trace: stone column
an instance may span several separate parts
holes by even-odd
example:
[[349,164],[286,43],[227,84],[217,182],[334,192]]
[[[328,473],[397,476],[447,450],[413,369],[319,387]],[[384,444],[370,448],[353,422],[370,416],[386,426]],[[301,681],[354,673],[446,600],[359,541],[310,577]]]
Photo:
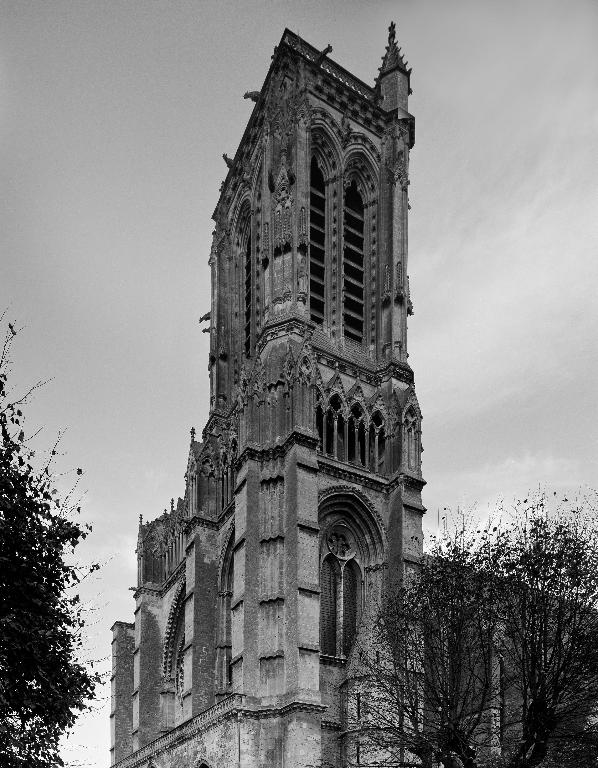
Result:
[[117,763],[131,753],[133,748],[132,737],[132,727],[133,662],[135,642],[135,625],[118,621],[111,628],[113,636],[112,643],[111,705],[110,723],[111,727],[111,764]]
[[162,725],[160,713],[161,667],[163,639],[160,624],[161,600],[159,590],[148,587],[141,587],[135,593],[137,604],[135,612],[135,626],[134,671],[132,700],[133,704],[132,723],[132,742],[134,752],[160,735]]
[[185,640],[185,656],[183,706],[185,717],[195,716],[212,705],[215,700],[215,647],[214,643],[216,628],[218,569],[218,547],[216,526],[208,520],[198,520],[193,531],[188,533],[188,542],[186,548]]

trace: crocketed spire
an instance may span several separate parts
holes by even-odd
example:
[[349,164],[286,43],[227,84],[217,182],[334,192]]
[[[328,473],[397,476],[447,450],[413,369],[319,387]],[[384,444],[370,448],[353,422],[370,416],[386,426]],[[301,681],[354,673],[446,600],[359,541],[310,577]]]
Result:
[[385,74],[398,68],[409,74],[412,70],[407,68],[407,62],[405,62],[400,47],[398,47],[396,40],[396,26],[394,20],[390,24],[388,34],[388,41],[385,54],[382,58],[382,64],[379,70],[378,80]]

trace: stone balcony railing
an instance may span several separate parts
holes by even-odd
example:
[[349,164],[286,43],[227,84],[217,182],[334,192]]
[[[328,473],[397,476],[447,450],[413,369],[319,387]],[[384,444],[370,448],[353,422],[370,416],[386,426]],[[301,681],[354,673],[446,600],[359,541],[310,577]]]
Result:
[[225,717],[234,715],[243,705],[245,697],[243,694],[232,694],[193,718],[183,723],[157,739],[151,742],[117,763],[113,768],[135,768],[142,765],[151,757],[162,751],[173,747],[178,743],[187,739],[217,722]]

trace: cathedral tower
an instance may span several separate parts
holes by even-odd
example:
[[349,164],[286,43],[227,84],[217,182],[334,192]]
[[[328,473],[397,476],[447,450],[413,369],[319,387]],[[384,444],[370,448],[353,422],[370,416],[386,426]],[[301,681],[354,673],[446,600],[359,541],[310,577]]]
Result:
[[216,223],[210,257],[212,300],[210,312],[210,413],[200,441],[192,429],[184,496],[160,517],[139,527],[135,624],[117,622],[113,628],[112,762],[122,767],[303,768],[359,761],[358,750],[347,727],[343,693],[350,680],[352,655],[389,578],[400,578],[407,563],[418,561],[421,545],[421,417],[407,351],[407,317],[413,313],[409,290],[407,237],[409,152],[414,143],[414,120],[407,110],[411,78],[390,26],[387,48],[374,87],[367,85],[305,41],[285,29],[261,91],[245,94],[256,103],[227,175],[213,217]]

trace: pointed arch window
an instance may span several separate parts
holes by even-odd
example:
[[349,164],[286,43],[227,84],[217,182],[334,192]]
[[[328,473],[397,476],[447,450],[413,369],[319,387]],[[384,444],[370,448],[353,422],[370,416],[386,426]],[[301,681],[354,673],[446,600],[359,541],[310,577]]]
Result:
[[221,579],[221,590],[219,594],[221,602],[220,634],[219,657],[219,683],[222,690],[229,688],[233,683],[232,658],[232,615],[231,608],[234,585],[234,554],[232,550],[234,539],[234,532],[229,542],[225,563]]
[[321,590],[320,605],[320,645],[321,653],[332,656],[336,656],[337,644],[337,587],[340,577],[338,562],[331,553],[323,561],[321,572],[320,586]]
[[403,423],[403,448],[404,462],[409,469],[417,471],[419,467],[420,453],[420,444],[419,423],[418,418],[413,408],[409,408],[405,415]]
[[185,654],[185,618],[184,597],[186,589],[184,580],[178,586],[171,605],[166,627],[163,652],[162,665],[163,687],[161,691],[163,728],[168,729],[178,725],[183,718],[183,703],[185,688],[184,670]]
[[324,325],[326,305],[325,295],[326,289],[326,274],[325,253],[326,231],[326,197],[324,176],[315,157],[312,157],[310,175],[310,232],[309,236],[310,312],[310,319],[320,325]]
[[364,418],[364,414],[363,410],[359,404],[356,403],[352,406],[348,422],[348,461],[360,464],[365,467],[366,459],[366,448]]
[[349,560],[346,564],[343,570],[343,651],[344,655],[348,655],[353,644],[355,638],[357,627],[358,603],[360,594],[361,580],[360,569],[354,560]]
[[343,320],[345,337],[362,344],[364,336],[364,304],[365,300],[364,279],[364,203],[354,178],[345,191],[344,204],[343,237],[344,246],[343,253],[343,275],[344,293]]
[[371,471],[381,474],[383,474],[385,469],[385,459],[386,439],[384,421],[380,411],[375,411],[372,416],[370,425],[369,436],[369,449],[370,467]]
[[321,402],[318,402],[316,410],[316,428],[319,440],[318,445],[318,450],[322,452],[324,451],[324,411]]
[[322,562],[320,577],[320,652],[328,656],[348,656],[354,643],[361,611],[362,596],[362,577],[361,570],[355,558],[356,550],[352,535],[345,525],[337,524],[327,534],[326,543],[328,551]]

